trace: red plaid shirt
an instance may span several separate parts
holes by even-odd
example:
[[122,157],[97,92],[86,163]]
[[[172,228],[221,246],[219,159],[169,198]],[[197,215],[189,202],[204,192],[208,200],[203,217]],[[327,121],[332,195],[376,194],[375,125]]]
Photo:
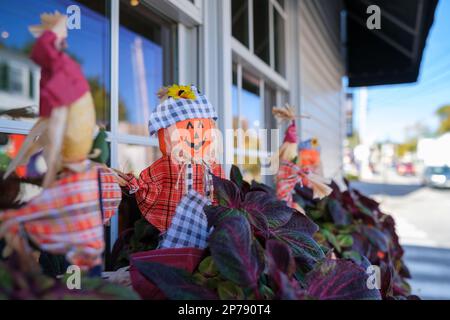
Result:
[[68,170],[63,171],[54,184],[37,196],[24,206],[18,209],[0,211],[0,239],[4,233],[18,234],[22,223],[29,238],[43,250],[56,254],[66,254],[68,261],[85,269],[101,264],[104,247],[103,223],[109,221],[116,211],[121,200],[121,190],[111,169],[91,163],[89,167],[83,172],[75,172]]
[[[164,156],[155,162],[149,167],[142,171],[138,180],[133,175],[128,175],[129,179],[129,189],[131,193],[135,193],[137,202],[142,214],[146,220],[156,227],[162,232],[166,231],[170,225],[177,206],[185,193],[185,179],[184,172],[180,172],[182,165],[175,163],[168,156]],[[192,164],[193,176],[193,189],[205,196],[203,176],[205,172],[205,166],[198,164]],[[215,176],[224,177],[223,171],[220,165],[213,164],[210,169]]]

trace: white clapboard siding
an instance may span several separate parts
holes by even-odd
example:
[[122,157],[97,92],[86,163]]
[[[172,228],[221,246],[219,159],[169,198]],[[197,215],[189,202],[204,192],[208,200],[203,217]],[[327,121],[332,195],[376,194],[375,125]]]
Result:
[[300,130],[302,139],[317,137],[321,145],[324,173],[326,177],[336,178],[340,176],[342,164],[343,119],[342,80],[344,73],[344,63],[340,50],[340,0],[301,0],[299,8],[300,20],[300,72],[301,112],[311,116],[311,120],[302,120]]

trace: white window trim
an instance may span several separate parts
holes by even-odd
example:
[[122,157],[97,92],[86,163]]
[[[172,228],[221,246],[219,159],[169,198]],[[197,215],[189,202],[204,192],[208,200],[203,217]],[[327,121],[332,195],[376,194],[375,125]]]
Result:
[[268,65],[261,59],[255,55],[246,47],[240,42],[233,37],[232,36],[231,42],[231,46],[235,60],[240,63],[250,71],[257,74],[255,75],[260,75],[273,84],[276,88],[288,91],[289,87],[288,81],[282,76]]
[[203,4],[203,0],[197,0],[193,3],[187,0],[142,0],[143,3],[150,6],[164,15],[187,26],[188,27],[192,27],[200,25],[203,23],[202,8]]
[[287,20],[287,14],[285,10],[279,3],[277,0],[270,0],[272,4],[272,5],[284,19],[285,20]]
[[[241,63],[249,70],[267,80],[277,89],[281,89],[287,91],[289,90],[289,85],[287,79],[287,75],[283,76],[275,70],[275,54],[274,15],[275,11],[278,12],[284,21],[286,31],[287,30],[288,16],[286,12],[276,0],[269,0],[268,4],[269,16],[269,38],[270,62],[268,64],[260,58],[254,53],[253,18],[254,10],[254,0],[248,0],[248,20],[249,46],[248,48],[238,40],[231,35],[231,44],[233,55],[233,60],[236,62]],[[284,54],[286,58],[288,48],[287,41],[285,41]],[[285,63],[287,64],[287,59],[284,59]],[[288,69],[287,65],[284,68]]]
[[[119,117],[118,113],[119,107],[119,39],[120,17],[120,0],[112,0],[110,9],[111,13],[110,21],[111,27],[111,63],[110,67],[111,71],[110,110],[110,132],[108,132],[108,139],[110,143],[110,164],[111,168],[119,168],[118,153],[118,144],[117,137],[118,133]],[[112,249],[119,235],[119,219],[118,213],[112,217],[110,221],[110,248]]]

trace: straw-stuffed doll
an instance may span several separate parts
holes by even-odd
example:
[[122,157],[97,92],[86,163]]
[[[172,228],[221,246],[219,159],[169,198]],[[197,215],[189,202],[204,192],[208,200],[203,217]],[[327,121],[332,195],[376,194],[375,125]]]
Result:
[[305,214],[303,209],[293,199],[293,193],[296,185],[306,185],[312,188],[314,193],[314,198],[323,198],[331,193],[332,189],[326,185],[324,180],[308,171],[301,168],[298,153],[298,143],[296,125],[295,121],[297,117],[292,107],[273,108],[273,114],[279,119],[291,122],[286,131],[283,143],[277,155],[280,161],[280,165],[278,173],[276,177],[276,189],[278,198],[287,202],[289,206]]
[[44,180],[42,192],[21,208],[0,212],[0,237],[5,236],[10,248],[15,249],[19,254],[26,255],[29,248],[26,243],[30,240],[44,251],[56,254],[65,254],[68,261],[85,269],[101,265],[101,255],[104,249],[103,226],[117,210],[122,196],[117,175],[110,169],[103,165],[93,163],[87,158],[92,148],[95,125],[95,111],[89,87],[79,65],[63,52],[67,35],[65,16],[56,13],[41,15],[42,25],[30,28],[38,38],[31,55],[32,59],[42,67],[40,90],[40,117],[24,143],[21,150],[8,169],[8,173],[12,173],[17,165],[26,164],[33,154],[42,151],[48,167]]
[[160,103],[150,115],[149,124],[149,132],[151,136],[157,134],[162,157],[140,173],[139,180],[131,174],[126,175],[120,174],[122,178],[129,180],[127,186],[130,193],[134,193],[141,212],[146,219],[163,233],[169,228],[177,206],[184,195],[193,189],[213,202],[214,198],[212,175],[223,177],[223,171],[217,160],[217,134],[215,122],[217,118],[215,110],[205,96],[201,94],[194,86],[174,86],[161,89],[159,93]]
[[64,163],[74,164],[84,161],[91,149],[95,125],[95,112],[93,100],[88,83],[84,76],[80,67],[64,50],[66,47],[67,29],[66,25],[67,17],[56,12],[55,14],[41,14],[41,25],[30,27],[32,34],[38,38],[31,52],[31,59],[41,67],[39,118],[29,134],[16,158],[12,161],[4,175],[4,179],[14,171],[16,167],[27,163],[32,155],[42,149],[48,167],[43,184],[44,188],[49,186],[54,181],[56,174],[61,168]]
[[318,175],[323,175],[323,171],[322,167],[320,151],[320,146],[317,138],[313,138],[306,140],[299,143],[299,155],[298,153],[300,165],[303,169]]

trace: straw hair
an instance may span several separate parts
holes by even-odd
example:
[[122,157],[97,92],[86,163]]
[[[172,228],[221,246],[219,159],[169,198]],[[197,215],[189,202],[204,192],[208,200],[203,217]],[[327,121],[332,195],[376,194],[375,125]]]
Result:
[[311,117],[308,115],[296,115],[295,109],[294,107],[287,104],[285,106],[281,107],[273,107],[272,109],[272,113],[274,117],[282,121],[287,121],[289,122],[297,119],[302,118],[310,119]]
[[29,27],[29,30],[31,33],[35,38],[39,38],[46,30],[52,30],[55,25],[61,20],[59,19],[64,19],[66,16],[57,11],[53,12],[55,13],[45,13],[41,14],[40,18],[41,20],[41,24],[39,25],[34,25]]

